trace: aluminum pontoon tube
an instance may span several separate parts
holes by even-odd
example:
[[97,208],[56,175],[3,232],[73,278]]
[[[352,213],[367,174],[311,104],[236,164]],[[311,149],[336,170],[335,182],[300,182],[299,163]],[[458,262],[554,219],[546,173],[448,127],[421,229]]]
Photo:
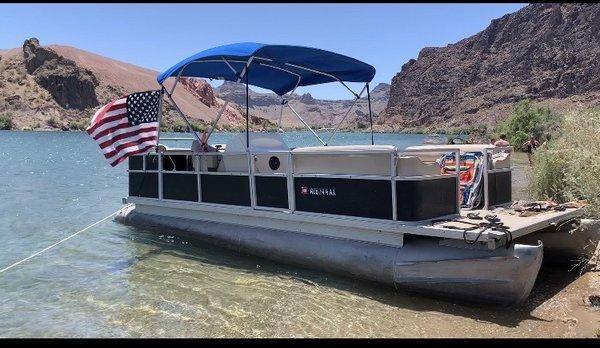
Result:
[[160,216],[137,212],[133,206],[127,206],[118,213],[115,219],[124,224],[152,230],[178,230],[210,243],[240,252],[294,265],[387,284],[394,284],[410,290],[470,301],[483,302],[508,306],[521,303],[527,298],[533,286],[542,261],[543,246],[515,245],[508,249],[500,248],[495,250],[460,248],[440,245],[439,240],[431,239],[410,240],[400,247],[286,231],[188,219],[178,217]]

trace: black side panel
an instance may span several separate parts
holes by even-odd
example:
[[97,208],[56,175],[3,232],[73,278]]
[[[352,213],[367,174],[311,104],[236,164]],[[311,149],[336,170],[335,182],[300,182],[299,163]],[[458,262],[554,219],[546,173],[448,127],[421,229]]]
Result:
[[146,170],[158,170],[158,156],[156,155],[147,155],[146,158]]
[[511,171],[505,172],[489,173],[489,185],[488,189],[489,195],[489,202],[490,206],[507,203],[512,201],[512,184]]
[[257,205],[262,206],[288,209],[287,177],[266,177],[256,176],[255,180],[257,196]]
[[168,199],[191,201],[198,202],[198,194],[197,175],[193,174],[175,174],[163,173],[163,198]]
[[392,219],[392,209],[391,186],[390,181],[381,180],[348,179],[328,178],[295,178],[294,186],[295,191],[296,209],[302,211],[383,219]]
[[129,169],[132,170],[143,170],[143,156],[139,155],[129,156]]
[[202,202],[236,205],[250,206],[250,199],[249,180],[248,176],[232,175],[207,175],[201,175]]
[[154,198],[158,198],[158,173],[129,173],[129,196],[144,197]]
[[457,209],[457,182],[455,177],[442,178],[418,181],[396,181],[397,199],[397,216],[398,220],[407,221],[419,221],[456,213]]
[[193,171],[192,160],[192,156],[182,155],[173,155],[163,154],[163,170],[168,171]]

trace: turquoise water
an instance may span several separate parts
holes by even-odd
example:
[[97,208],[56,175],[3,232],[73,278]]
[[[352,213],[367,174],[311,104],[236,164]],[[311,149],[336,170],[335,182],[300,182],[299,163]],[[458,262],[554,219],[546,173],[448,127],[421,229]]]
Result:
[[[196,241],[172,235],[166,230],[162,235],[124,226],[109,220],[0,275],[0,337],[112,337],[116,336],[271,337],[311,337],[457,335],[448,321],[456,316],[441,313],[454,305],[445,302],[400,294],[391,288],[282,265],[209,246]],[[30,255],[123,207],[120,199],[127,195],[126,164],[112,169],[102,158],[96,144],[83,133],[51,132],[0,132],[0,269]],[[402,147],[422,143],[422,135],[375,134],[375,144],[392,144]],[[285,133],[285,137],[291,146],[317,145],[310,133]],[[336,137],[336,144],[370,143],[370,134],[341,134]],[[215,134],[213,142],[225,142],[233,134]],[[465,330],[478,322],[466,318],[461,325]]]

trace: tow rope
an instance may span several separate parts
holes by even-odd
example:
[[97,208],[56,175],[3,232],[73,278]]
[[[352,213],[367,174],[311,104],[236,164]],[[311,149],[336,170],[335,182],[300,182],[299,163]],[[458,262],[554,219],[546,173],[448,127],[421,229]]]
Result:
[[[459,230],[463,231],[463,238],[464,242],[471,245],[477,243],[483,232],[489,229],[496,231],[503,232],[507,238],[506,247],[508,249],[513,240],[513,237],[509,227],[502,222],[495,214],[491,214],[484,217],[485,221],[477,223],[452,219],[444,219],[432,220],[432,225],[441,222],[454,222],[462,224],[470,225],[470,227],[461,227],[447,224],[441,226],[444,228]],[[480,229],[475,239],[472,242],[466,239],[466,232]],[[478,213],[469,213],[469,218],[477,220],[482,220]]]
[[96,222],[88,226],[65,238],[31,255],[0,270],[0,274],[28,260],[43,253],[64,242],[89,229],[117,214],[122,208]]

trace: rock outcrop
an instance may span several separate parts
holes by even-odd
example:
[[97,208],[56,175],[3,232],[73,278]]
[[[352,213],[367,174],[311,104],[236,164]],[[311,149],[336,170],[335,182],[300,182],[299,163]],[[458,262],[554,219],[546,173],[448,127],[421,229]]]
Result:
[[514,103],[526,98],[546,102],[555,107],[568,107],[577,103],[588,106],[597,104],[600,90],[600,4],[531,4],[516,12],[494,20],[485,30],[473,36],[442,48],[424,48],[416,59],[409,60],[392,80],[389,101],[383,116],[378,122],[409,126],[478,124],[507,116]]
[[310,93],[306,93],[301,96],[300,95],[299,101],[305,104],[315,104],[316,101],[315,100]]
[[[158,72],[91,53],[73,47],[56,45],[41,46],[37,39],[28,39],[22,47],[0,50],[0,115],[9,115],[12,120],[13,129],[42,130],[83,130],[88,126],[91,118],[99,106],[135,92],[159,89],[156,79]],[[194,80],[182,80],[182,86],[178,87],[173,96],[181,110],[196,127],[203,128],[213,120],[224,102],[216,96],[212,88],[206,81],[198,79]],[[245,128],[245,118],[236,105],[228,105],[218,125],[218,129],[237,130]],[[187,127],[174,108],[165,101],[163,117],[163,130],[183,130]],[[258,120],[252,129],[261,130],[261,126],[269,123]],[[173,86],[174,78],[164,85],[168,88]]]
[[205,81],[201,79],[189,78],[181,78],[180,81],[181,85],[185,88],[199,100],[205,105],[209,107],[217,106],[217,101],[215,95],[211,86]]
[[23,54],[25,66],[27,73],[33,75],[36,82],[48,91],[55,101],[61,106],[65,108],[72,108],[81,110],[99,105],[95,91],[98,81],[91,71],[78,67],[74,62],[59,55],[51,49],[40,46],[38,39],[32,38],[25,41],[23,45]]

